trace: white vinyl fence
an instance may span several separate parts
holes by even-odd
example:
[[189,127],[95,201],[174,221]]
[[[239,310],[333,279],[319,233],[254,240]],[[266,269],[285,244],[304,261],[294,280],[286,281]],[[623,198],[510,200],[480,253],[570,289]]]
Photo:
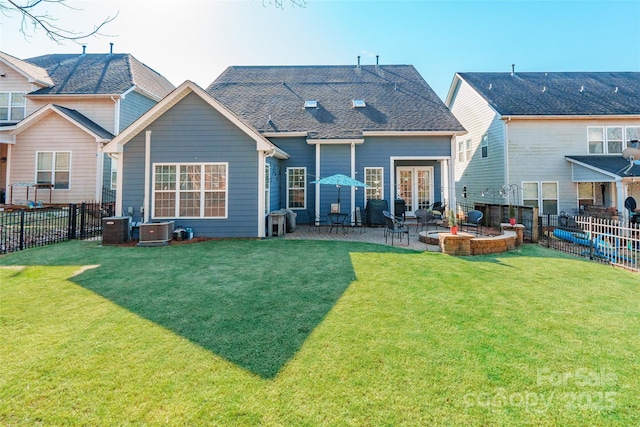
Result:
[[612,264],[631,270],[640,272],[640,224],[631,224],[625,221],[603,219],[594,217],[564,215],[560,216],[549,216],[540,216],[540,243],[551,248],[576,255],[586,257],[595,261]]

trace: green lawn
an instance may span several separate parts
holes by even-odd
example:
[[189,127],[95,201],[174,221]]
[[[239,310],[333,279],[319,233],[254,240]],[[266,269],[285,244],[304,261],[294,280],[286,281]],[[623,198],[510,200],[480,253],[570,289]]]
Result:
[[437,425],[636,425],[640,424],[640,275],[569,257],[535,246],[502,255],[460,258],[375,245],[324,241],[216,241],[151,248],[103,247],[96,242],[69,242],[0,256],[0,425]]

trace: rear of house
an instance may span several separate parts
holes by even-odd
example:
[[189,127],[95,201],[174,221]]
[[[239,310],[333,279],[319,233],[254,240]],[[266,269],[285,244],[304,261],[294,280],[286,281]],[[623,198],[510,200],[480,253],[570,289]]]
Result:
[[[176,225],[193,228],[197,235],[209,237],[261,237],[265,235],[265,218],[270,211],[286,209],[294,213],[298,223],[312,223],[315,215],[326,217],[340,197],[338,209],[351,218],[358,208],[362,214],[370,199],[385,200],[391,212],[395,209],[397,199],[402,199],[410,216],[415,209],[427,207],[436,201],[453,202],[454,196],[452,145],[454,136],[466,132],[412,66],[359,66],[230,67],[204,91],[191,82],[186,82],[108,144],[104,149],[121,162],[122,191],[118,195],[118,211],[143,222],[173,220]],[[346,175],[368,184],[367,188],[325,186],[311,182],[337,173]]]

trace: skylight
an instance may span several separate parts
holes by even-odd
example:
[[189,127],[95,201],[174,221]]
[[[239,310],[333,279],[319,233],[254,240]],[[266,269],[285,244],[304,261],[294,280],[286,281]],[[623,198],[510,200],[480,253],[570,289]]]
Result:
[[362,108],[366,107],[366,104],[364,100],[362,99],[354,99],[352,101],[353,103],[353,107],[356,108]]
[[304,107],[307,108],[316,108],[318,107],[318,103],[317,100],[305,100]]

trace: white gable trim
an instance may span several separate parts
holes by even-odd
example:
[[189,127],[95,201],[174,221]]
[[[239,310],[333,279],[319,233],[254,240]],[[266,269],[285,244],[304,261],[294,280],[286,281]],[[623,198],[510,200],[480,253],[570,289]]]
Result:
[[134,122],[106,145],[103,150],[108,153],[115,153],[122,152],[125,144],[156,120],[172,107],[191,93],[194,93],[231,122],[256,142],[256,147],[258,151],[267,151],[278,150],[282,153],[284,153],[263,136],[243,122],[234,114],[200,87],[191,81],[187,80]]
[[[12,69],[26,78],[28,82],[43,87],[51,87],[55,85],[45,69],[13,57],[0,51],[0,61]],[[37,71],[42,76],[38,76],[34,73],[29,71],[30,68],[33,72]]]
[[98,142],[107,143],[109,140],[97,134],[79,122],[75,120],[59,110],[54,104],[48,104],[41,108],[24,119],[15,125],[15,131],[12,132],[13,135],[17,135],[31,126],[37,123],[41,119],[53,113],[65,119],[94,138]]

